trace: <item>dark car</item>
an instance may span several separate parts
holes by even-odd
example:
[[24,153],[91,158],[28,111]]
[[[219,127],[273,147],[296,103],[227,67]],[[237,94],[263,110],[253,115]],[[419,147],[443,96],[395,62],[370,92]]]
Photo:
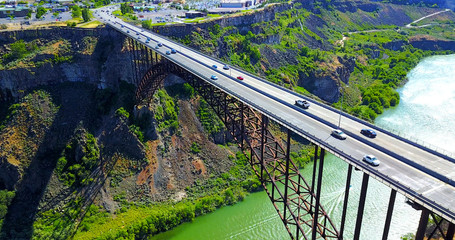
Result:
[[175,49],[171,49],[171,53],[174,54],[178,53],[177,52]]
[[229,66],[228,65],[224,65],[223,68],[225,70],[229,70]]
[[164,45],[160,42],[159,44],[158,42],[158,46],[161,47]]
[[377,134],[376,133],[376,132],[371,129],[363,129],[359,132],[364,135],[371,138],[375,138]]
[[296,105],[302,108],[307,109],[309,108],[310,104],[310,103],[305,100],[296,100],[295,102],[295,106]]
[[166,51],[166,55],[170,55],[172,53],[170,51]]

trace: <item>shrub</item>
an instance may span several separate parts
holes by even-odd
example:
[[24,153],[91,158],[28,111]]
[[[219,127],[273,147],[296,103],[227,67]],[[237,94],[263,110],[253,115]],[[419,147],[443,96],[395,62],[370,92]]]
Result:
[[201,150],[201,149],[198,143],[197,142],[193,142],[191,146],[191,152],[197,154],[195,153],[199,153]]
[[128,111],[127,111],[122,107],[118,109],[115,112],[116,116],[118,116],[123,120],[125,121],[129,119],[129,115]]

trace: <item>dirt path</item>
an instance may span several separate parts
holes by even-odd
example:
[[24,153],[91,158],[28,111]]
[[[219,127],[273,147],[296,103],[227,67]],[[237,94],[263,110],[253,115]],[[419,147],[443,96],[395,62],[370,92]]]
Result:
[[[420,26],[412,26],[412,24],[419,22],[429,17],[430,17],[446,12],[451,11],[450,9],[446,9],[444,10],[427,15],[416,20],[406,25],[405,24],[405,28],[418,28],[425,27],[433,25],[431,24],[427,24]],[[371,29],[373,30],[356,31],[352,32],[348,32],[348,34],[361,33],[370,32],[374,32],[387,31],[391,29]],[[344,46],[344,41],[348,39],[346,36],[345,37],[344,35],[342,39],[336,42],[342,46]]]
[[[429,17],[440,14],[440,13],[444,13],[445,12],[450,11],[450,9],[445,9],[445,10],[430,14],[414,21],[410,23],[405,26],[407,28],[409,28],[413,27],[412,24],[416,23]],[[429,24],[425,25],[423,26],[428,26]]]

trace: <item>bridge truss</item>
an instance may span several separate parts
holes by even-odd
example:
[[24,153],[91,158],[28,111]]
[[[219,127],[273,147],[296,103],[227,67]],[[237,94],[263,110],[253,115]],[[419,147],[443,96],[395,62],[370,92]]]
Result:
[[[187,81],[206,101],[223,122],[226,128],[248,159],[251,166],[261,182],[279,216],[292,239],[344,239],[343,234],[345,226],[350,184],[353,166],[349,164],[346,182],[342,216],[339,231],[324,209],[320,202],[325,150],[315,145],[313,172],[311,186],[299,171],[299,167],[294,163],[290,157],[291,137],[293,133],[289,128],[285,130],[286,139],[276,138],[270,130],[272,120],[267,116],[244,103],[213,85],[175,64],[133,39],[127,37],[127,46],[130,53],[134,77],[133,82],[137,85],[136,98],[137,103],[149,100],[157,89],[161,87],[166,76],[171,72]],[[423,210],[416,236],[418,240],[434,236],[438,233],[445,239],[454,240],[455,225],[439,217],[419,205],[417,210]],[[354,235],[355,240],[359,239],[368,184],[369,175],[364,172],[362,183]],[[383,232],[382,239],[387,240],[397,191],[392,188]],[[433,217],[435,225],[429,236],[425,236],[429,216]],[[441,226],[449,224],[446,230]]]

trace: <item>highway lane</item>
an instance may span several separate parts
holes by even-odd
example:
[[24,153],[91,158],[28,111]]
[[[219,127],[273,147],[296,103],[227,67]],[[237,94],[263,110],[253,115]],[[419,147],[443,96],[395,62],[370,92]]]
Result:
[[[338,112],[330,111],[314,103],[308,110],[298,110],[293,106],[296,95],[262,82],[235,69],[228,71],[222,69],[223,64],[212,59],[198,54],[194,51],[181,46],[154,34],[144,32],[140,34],[153,38],[149,46],[153,47],[156,41],[162,42],[167,46],[175,49],[181,53],[165,56],[185,66],[201,77],[207,79],[212,75],[217,75],[219,80],[215,81],[207,80],[213,84],[234,94],[240,99],[249,103],[253,106],[276,120],[293,129],[298,129],[300,134],[307,130],[316,139],[332,146],[332,152],[337,153],[333,149],[347,151],[352,158],[347,160],[356,166],[360,166],[374,176],[376,172],[386,175],[398,183],[401,183],[412,189],[407,191],[409,196],[421,194],[430,199],[437,200],[437,204],[447,208],[455,208],[455,191],[454,187],[444,183],[439,180],[400,161],[395,158],[351,137],[343,141],[330,137],[332,127],[306,115],[305,112],[324,117],[324,120],[336,126],[338,122]],[[454,164],[402,141],[398,141],[387,134],[380,133],[376,139],[371,140],[359,134],[359,130],[366,127],[356,121],[342,117],[342,128],[351,135],[355,134],[364,140],[372,141],[404,156],[422,164],[427,164],[429,158],[435,164],[440,164],[438,172],[453,179],[455,171]],[[358,160],[365,154],[374,154],[382,161],[381,166],[374,168]],[[234,78],[240,74],[246,79],[242,82],[223,75],[223,71],[232,73]],[[130,28],[130,35],[137,40],[137,35],[131,31],[141,32],[141,29],[127,24],[121,23]],[[256,91],[259,89],[271,96],[279,96],[280,102]],[[163,54],[168,48],[164,47],[157,51]],[[210,68],[214,64],[218,65],[219,69]],[[204,64],[194,64],[195,59]],[[286,118],[277,120],[278,115]],[[127,31],[117,26],[120,31]],[[141,41],[146,42],[143,36]]]
[[[424,166],[428,166],[440,173],[452,179],[455,179],[455,164],[452,164],[448,167],[445,159],[437,157],[435,159],[435,155],[402,141],[398,141],[393,137],[387,134],[379,134],[377,138],[373,140],[376,144],[387,147],[391,151],[404,156],[412,156],[414,157],[409,159]],[[213,65],[217,65],[218,67],[212,74],[219,76],[221,72],[227,75],[228,71],[235,78],[236,76],[245,75],[235,69],[226,70],[222,69],[223,63],[215,61],[206,57],[201,57],[193,51],[189,51],[174,43],[168,43],[168,40],[158,36],[146,33],[141,33],[147,36],[147,35],[158,41],[167,43],[165,44],[179,51],[211,67]],[[245,76],[244,82],[253,87],[257,88],[274,96],[280,96],[281,99],[289,104],[295,104],[296,96],[279,88],[276,88],[270,85],[265,85],[263,82],[251,77]],[[314,103],[313,106],[309,109],[307,111],[318,116],[324,116],[324,120],[328,121],[336,126],[340,118],[338,112],[330,111]],[[367,141],[373,141],[359,133],[360,129],[365,128],[365,126],[356,121],[346,118],[342,118],[342,123],[340,128],[344,130],[351,136],[355,134],[363,138]],[[141,28],[133,28],[134,31],[140,32]]]

